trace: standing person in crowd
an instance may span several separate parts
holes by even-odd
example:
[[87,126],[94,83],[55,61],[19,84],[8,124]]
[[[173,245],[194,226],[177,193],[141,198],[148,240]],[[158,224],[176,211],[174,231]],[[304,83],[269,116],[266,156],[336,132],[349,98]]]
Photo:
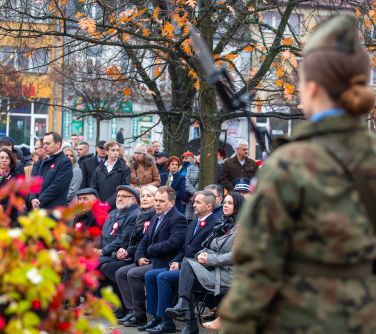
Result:
[[161,177],[161,184],[172,187],[176,193],[176,199],[175,206],[180,212],[184,214],[184,208],[183,201],[186,189],[186,182],[185,177],[181,176],[178,172],[180,165],[180,160],[177,156],[172,156],[168,158],[168,159],[166,164],[169,172],[168,174],[163,174]]
[[220,311],[223,334],[285,333],[376,333],[376,283],[374,271],[376,256],[375,217],[375,192],[376,140],[370,135],[365,119],[375,102],[375,93],[368,85],[370,66],[368,51],[362,49],[358,20],[355,15],[344,14],[325,19],[307,40],[303,52],[303,60],[300,66],[300,96],[304,111],[309,119],[296,128],[286,144],[275,150],[264,164],[258,179],[256,191],[246,205],[241,218],[234,248],[235,271],[231,287],[222,304]]
[[93,156],[93,154],[90,154],[89,151],[89,144],[86,142],[84,141],[79,143],[77,148],[78,162],[79,167],[82,168],[83,161]]
[[204,190],[208,190],[212,192],[215,197],[216,201],[216,204],[213,210],[213,215],[216,219],[218,221],[221,217],[223,214],[223,207],[222,203],[224,194],[223,193],[223,187],[220,185],[214,184],[210,184],[204,188]]
[[27,177],[31,176],[32,171],[34,164],[38,162],[38,155],[36,151],[33,151],[31,154],[31,164],[27,166],[24,167],[24,173]]
[[192,197],[194,196],[198,189],[199,185],[199,175],[200,167],[199,169],[200,161],[200,156],[199,154],[196,158],[196,164],[189,166],[186,176],[186,190],[184,199],[185,205],[185,216],[188,222],[188,223],[192,221],[195,217],[194,218],[194,213]]
[[78,145],[79,141],[79,136],[76,134],[72,134],[70,137],[70,138],[69,142],[71,147],[75,150],[77,150]]
[[122,159],[119,160],[120,144],[113,140],[109,140],[103,145],[107,155],[107,160],[96,168],[92,180],[92,188],[97,189],[101,201],[106,201],[110,205],[112,210],[116,208],[116,190],[119,185],[130,185],[130,169]]
[[15,169],[17,174],[23,174],[23,170],[24,166],[23,161],[23,157],[22,152],[18,151],[14,146],[14,142],[13,138],[6,136],[2,136],[4,137],[0,137],[0,148],[6,148],[14,154],[16,159],[16,165]]
[[122,300],[129,314],[124,323],[124,327],[134,327],[146,325],[147,319],[145,313],[145,297],[144,276],[148,270],[160,268],[168,268],[171,260],[175,257],[184,241],[186,229],[186,219],[175,207],[175,200],[176,196],[175,192],[171,187],[161,186],[156,193],[155,202],[156,216],[154,216],[150,224],[148,231],[141,241],[135,253],[135,263],[120,269],[116,272],[116,280],[122,295]]
[[217,154],[217,164],[216,175],[216,179],[217,183],[220,183],[222,173],[223,165],[225,161],[226,153],[224,149],[218,149]]
[[[0,187],[4,186],[9,180],[18,176],[23,175],[23,173],[19,173],[16,169],[16,158],[13,152],[6,148],[0,148]],[[18,226],[16,221],[19,214],[17,208],[12,208],[9,215],[11,222],[11,227]],[[8,196],[0,201],[0,205],[6,210],[8,205]]]
[[156,140],[152,142],[152,143],[154,150],[154,155],[160,152],[161,152],[161,143],[158,141]]
[[166,164],[168,157],[167,153],[163,152],[159,152],[154,155],[156,162],[157,167],[160,174],[161,179],[163,174],[165,173],[168,174],[168,172]]
[[154,146],[152,144],[148,144],[146,147],[147,153],[148,154],[152,156],[154,156]]
[[91,186],[92,179],[94,174],[94,172],[99,165],[104,164],[107,158],[107,153],[105,149],[104,148],[105,141],[99,141],[97,146],[96,149],[96,155],[84,160],[81,167],[81,168],[83,175],[83,177],[80,189],[86,188]]
[[95,202],[98,200],[99,196],[96,190],[92,188],[85,188],[77,191],[76,195],[78,199],[78,203],[82,205],[82,210],[80,214],[76,216],[74,220],[72,225],[76,231],[82,231],[86,228],[97,226],[97,224],[91,210]]
[[233,190],[234,186],[234,181],[239,178],[245,178],[252,179],[255,175],[258,168],[256,161],[248,158],[248,144],[245,140],[241,140],[237,143],[236,150],[236,155],[232,158],[227,159],[223,165],[221,177],[220,182],[224,188],[228,191]]
[[69,203],[75,196],[77,192],[80,188],[80,186],[82,182],[82,172],[77,162],[77,156],[76,152],[70,147],[68,146],[63,149],[64,154],[69,158],[72,164],[73,170],[73,176],[70,182],[67,197],[67,202]]
[[179,174],[185,177],[186,177],[187,172],[188,168],[194,164],[195,158],[194,160],[194,155],[192,152],[188,151],[182,154],[182,164],[179,171]]
[[48,209],[67,204],[67,196],[70,182],[73,176],[73,170],[71,161],[66,157],[61,148],[62,144],[62,137],[57,132],[47,132],[43,138],[43,148],[48,157],[44,159],[37,175],[43,177],[43,181],[41,191],[39,194],[31,194],[30,197],[32,208],[43,208]]
[[184,315],[187,325],[183,334],[191,334],[198,333],[198,329],[197,322],[195,317],[192,292],[195,284],[203,289],[211,292],[216,296],[226,293],[231,283],[232,271],[232,250],[235,234],[237,216],[244,202],[244,198],[236,192],[230,192],[225,198],[223,206],[223,216],[214,227],[213,231],[203,243],[204,248],[195,255],[195,259],[185,258],[182,263],[179,278],[179,298],[175,307],[166,309],[166,314],[171,317],[175,318]]
[[38,173],[44,159],[47,158],[47,155],[44,149],[43,148],[43,138],[39,139],[35,142],[35,144],[34,149],[37,156],[38,156],[38,160],[34,163],[32,168],[31,175],[34,176],[39,175]]
[[119,144],[123,145],[124,143],[124,130],[123,128],[119,128],[121,129],[117,132],[116,136],[116,140]]
[[160,181],[160,177],[154,158],[150,155],[147,154],[146,147],[140,144],[135,147],[133,158],[131,162],[131,182],[132,186],[137,187],[150,184],[159,187],[161,183]]
[[[145,279],[147,302],[147,310],[153,317],[147,324],[139,329],[148,331],[150,333],[158,334],[175,332],[176,328],[172,319],[166,316],[165,309],[173,305],[174,290],[178,287],[179,279],[180,265],[184,258],[194,258],[197,252],[202,249],[202,243],[212,231],[217,220],[211,213],[215,205],[215,197],[212,192],[205,190],[198,192],[195,198],[194,207],[197,218],[188,225],[184,244],[177,255],[170,262],[169,268],[154,269],[146,273]],[[186,332],[183,329],[182,333]]]

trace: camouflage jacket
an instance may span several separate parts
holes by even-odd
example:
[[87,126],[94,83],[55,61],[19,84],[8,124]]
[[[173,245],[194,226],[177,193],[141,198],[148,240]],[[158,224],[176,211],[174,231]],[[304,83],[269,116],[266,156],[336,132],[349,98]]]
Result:
[[317,123],[305,122],[293,135],[290,142],[277,149],[264,165],[258,176],[257,190],[242,211],[239,228],[234,246],[234,276],[231,288],[224,300],[220,312],[223,322],[222,334],[281,333],[296,334],[311,333],[376,333],[376,276],[367,276],[360,278],[334,278],[285,274],[286,265],[292,258],[309,263],[349,266],[360,263],[370,263],[376,259],[376,243],[375,232],[354,184],[341,167],[322,145],[324,140],[347,148],[353,157],[360,160],[361,170],[374,175],[373,180],[369,180],[371,186],[376,190],[376,141],[355,117],[345,115],[325,119]]

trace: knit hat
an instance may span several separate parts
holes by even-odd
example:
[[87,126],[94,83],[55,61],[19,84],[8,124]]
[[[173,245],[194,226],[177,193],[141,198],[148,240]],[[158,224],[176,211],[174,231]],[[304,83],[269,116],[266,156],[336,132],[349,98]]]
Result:
[[303,70],[305,82],[314,81],[324,88],[332,99],[345,109],[354,114],[358,114],[365,113],[372,109],[374,104],[374,94],[370,87],[367,86],[370,67],[369,56],[361,47],[358,26],[358,21],[355,15],[349,14],[341,14],[323,21],[308,39],[304,49]]
[[134,153],[147,154],[147,150],[145,146],[146,145],[140,144],[139,144],[135,147],[134,152]]
[[194,154],[192,152],[188,151],[187,151],[183,153],[182,156],[183,157],[190,157],[194,158]]

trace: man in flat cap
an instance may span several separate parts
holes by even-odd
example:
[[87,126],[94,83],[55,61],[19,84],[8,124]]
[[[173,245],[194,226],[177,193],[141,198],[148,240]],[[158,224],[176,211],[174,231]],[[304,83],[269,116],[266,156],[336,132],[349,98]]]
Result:
[[361,115],[367,115],[375,103],[375,94],[368,85],[370,67],[369,56],[361,47],[356,15],[337,15],[322,22],[316,31],[308,38],[304,51],[304,58],[300,68],[300,98],[306,115],[309,119],[296,128],[286,144],[275,150],[263,166],[258,178],[255,192],[243,207],[233,248],[234,274],[231,287],[223,301],[219,312],[221,321],[220,333],[224,334],[357,333],[376,333],[376,283],[374,271],[376,256],[376,172],[376,141],[369,133],[366,122],[362,121]]
[[75,230],[80,231],[87,227],[92,227],[97,225],[95,219],[92,214],[91,210],[94,204],[98,199],[98,194],[96,190],[92,188],[86,188],[79,190],[76,194],[79,202],[83,206],[82,213],[75,218],[73,222],[73,226]]

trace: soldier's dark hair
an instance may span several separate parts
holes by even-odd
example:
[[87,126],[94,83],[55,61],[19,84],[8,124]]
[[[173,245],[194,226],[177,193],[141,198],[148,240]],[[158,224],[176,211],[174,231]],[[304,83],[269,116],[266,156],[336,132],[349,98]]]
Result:
[[204,196],[203,200],[206,204],[210,204],[212,207],[213,210],[216,205],[216,197],[213,193],[212,191],[203,189],[205,190],[198,191],[196,194],[196,198],[198,194],[199,195],[203,195]]
[[167,193],[169,202],[170,201],[176,201],[176,194],[175,190],[171,187],[167,186],[162,186],[158,188],[157,193]]
[[207,186],[203,189],[206,190],[215,190],[220,198],[221,198],[221,202],[223,199],[224,191],[222,186],[220,185],[215,184],[211,184]]
[[50,131],[52,132],[49,132],[45,133],[43,138],[47,136],[52,135],[53,139],[53,140],[55,143],[59,143],[59,141],[62,145],[62,138],[60,134],[56,132]]

